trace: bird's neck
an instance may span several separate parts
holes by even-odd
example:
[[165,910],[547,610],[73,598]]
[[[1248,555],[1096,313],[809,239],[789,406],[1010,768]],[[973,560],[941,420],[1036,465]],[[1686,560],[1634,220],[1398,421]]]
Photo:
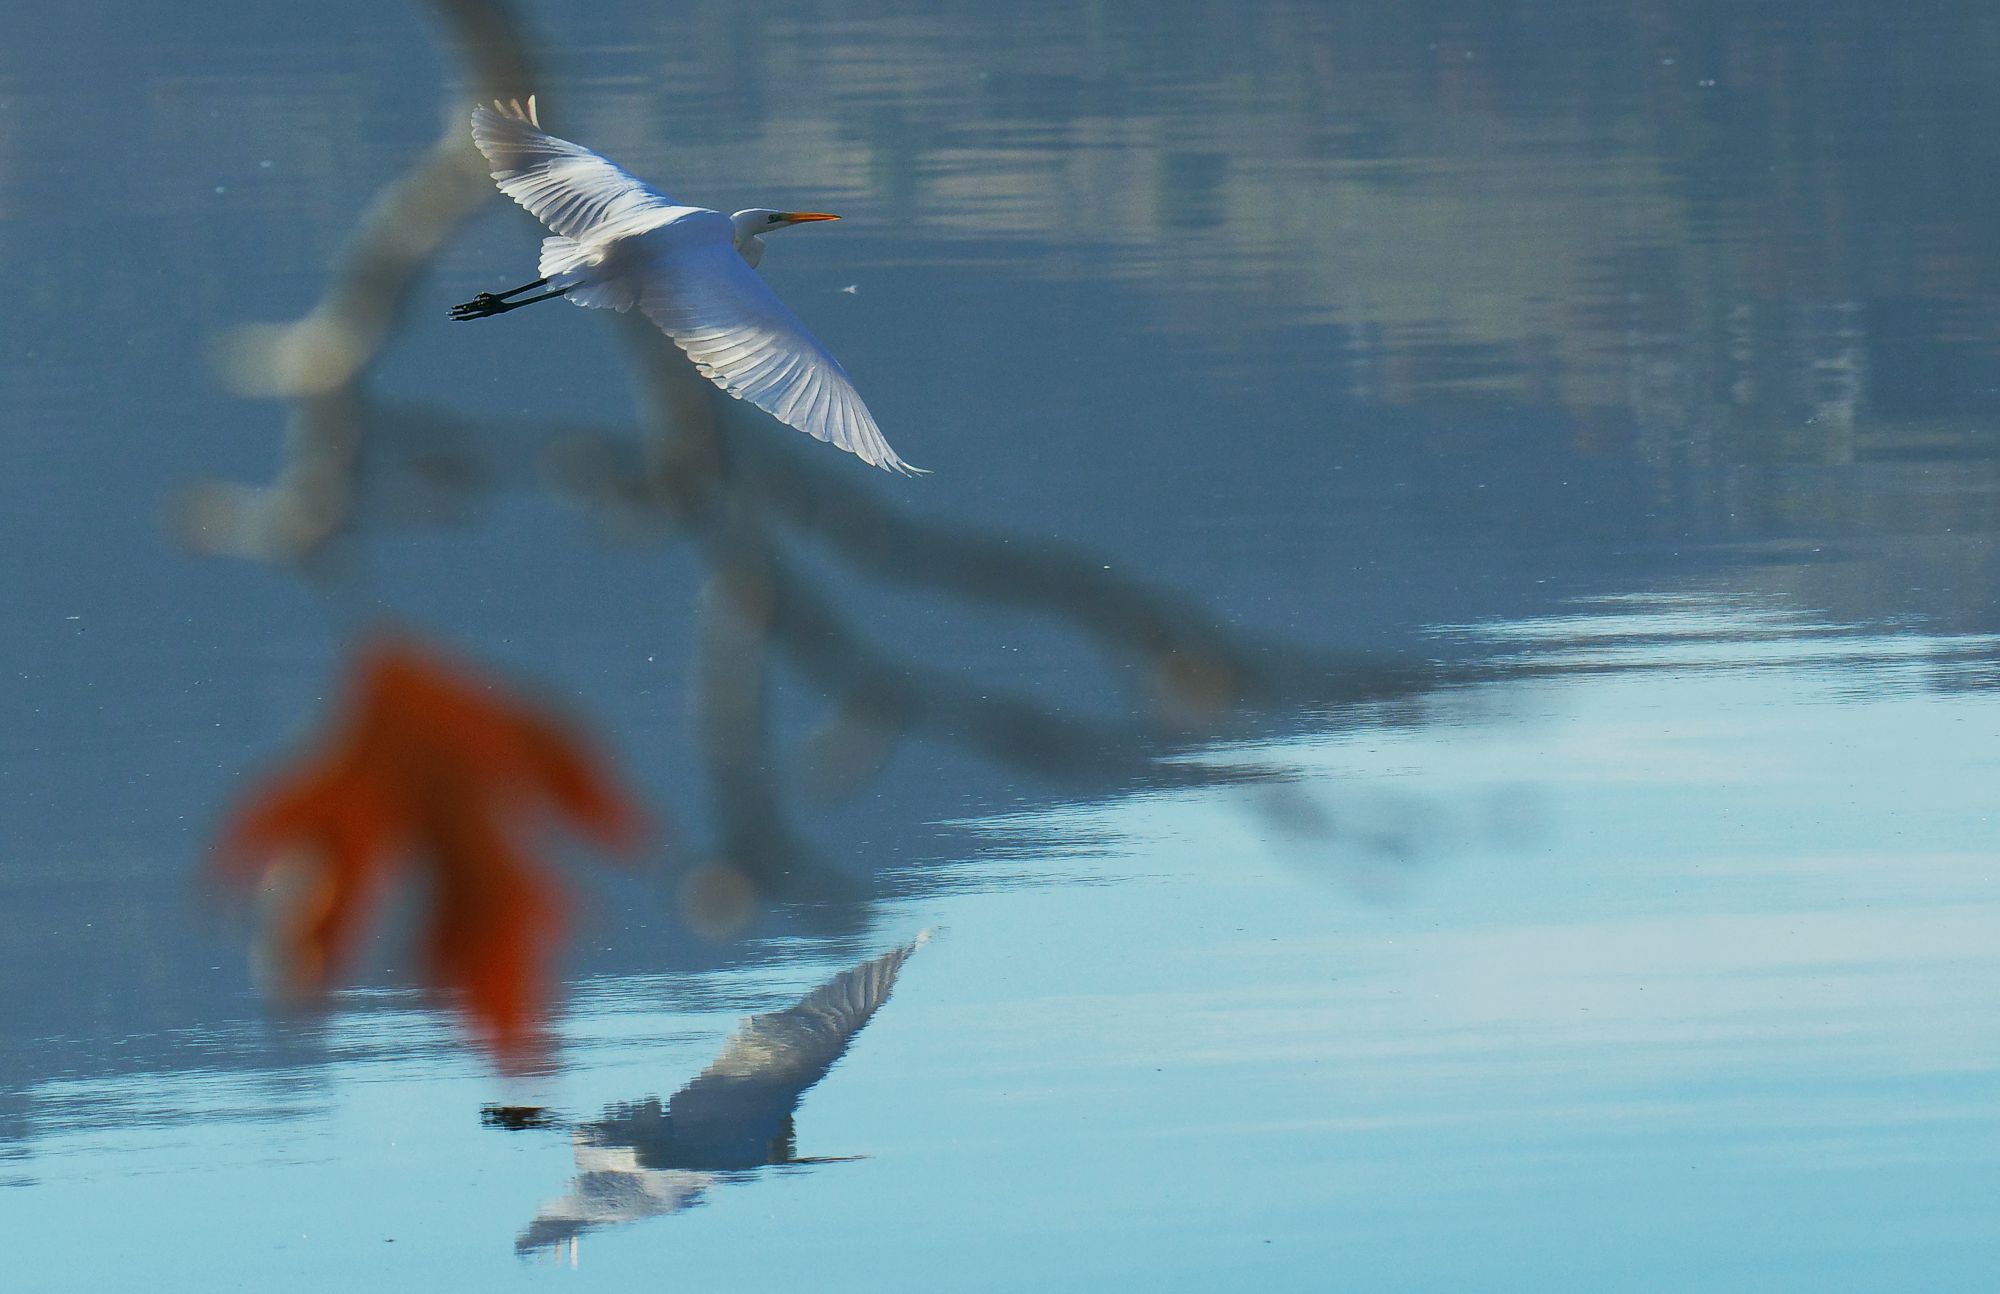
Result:
[[733,239],[734,246],[750,266],[757,267],[765,250],[763,240],[755,233],[750,230],[742,220],[732,217]]

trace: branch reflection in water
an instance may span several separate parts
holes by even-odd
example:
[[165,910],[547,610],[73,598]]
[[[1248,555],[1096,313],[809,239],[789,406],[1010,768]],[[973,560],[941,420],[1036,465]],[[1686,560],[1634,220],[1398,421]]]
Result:
[[[905,946],[847,969],[784,1010],[750,1017],[728,1041],[714,1062],[663,1104],[657,1096],[608,1107],[600,1118],[575,1129],[572,1135],[577,1174],[567,1195],[544,1205],[514,1243],[519,1255],[566,1250],[574,1261],[576,1240],[587,1231],[679,1212],[700,1203],[704,1192],[720,1182],[744,1179],[763,1167],[841,1162],[795,1154],[793,1117],[804,1094],[824,1077],[890,995],[905,961],[931,937],[927,931]],[[523,1130],[552,1126],[544,1112],[533,1108],[488,1108],[487,1125]]]
[[[1162,760],[1222,736],[1253,734],[1274,716],[1419,699],[1444,681],[1426,664],[1257,643],[1179,596],[1116,575],[1080,548],[973,532],[901,511],[820,446],[796,447],[716,393],[646,320],[618,317],[643,403],[638,431],[554,419],[496,422],[372,395],[367,374],[391,344],[390,320],[452,231],[494,193],[455,109],[444,139],[365,214],[348,256],[319,306],[300,322],[238,330],[219,350],[222,374],[239,393],[290,400],[288,463],[268,487],[213,483],[190,492],[177,515],[182,535],[199,550],[277,563],[323,579],[343,568],[337,557],[372,529],[462,516],[480,494],[508,486],[555,490],[587,507],[614,536],[680,537],[704,557],[689,710],[712,801],[713,849],[683,860],[682,923],[710,937],[729,939],[772,902],[850,895],[852,880],[817,860],[789,813],[793,794],[828,802],[856,795],[905,738],[925,738],[1080,791],[1234,781],[1284,782],[1284,772],[1214,760]],[[1127,693],[1082,715],[1056,698],[1006,690],[870,640],[804,570],[797,548],[807,539],[848,569],[878,581],[1061,623],[1122,669]],[[470,99],[521,98],[533,90],[528,53],[502,7],[437,0],[469,71]],[[827,717],[794,751],[781,753],[771,713],[781,664],[814,695]]]

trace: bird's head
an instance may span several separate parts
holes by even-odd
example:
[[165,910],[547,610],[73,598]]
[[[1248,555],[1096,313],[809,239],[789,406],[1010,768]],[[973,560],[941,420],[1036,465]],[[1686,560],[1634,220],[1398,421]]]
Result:
[[735,212],[731,217],[736,248],[751,265],[755,266],[761,258],[763,247],[761,240],[763,235],[801,223],[837,220],[838,216],[826,213],[777,211],[770,209],[754,208]]

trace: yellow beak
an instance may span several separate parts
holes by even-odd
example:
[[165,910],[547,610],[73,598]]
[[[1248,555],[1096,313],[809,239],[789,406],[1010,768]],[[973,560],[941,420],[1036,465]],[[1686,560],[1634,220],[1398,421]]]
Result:
[[838,215],[826,213],[808,212],[794,212],[784,214],[783,223],[790,224],[818,221],[831,221],[841,219]]

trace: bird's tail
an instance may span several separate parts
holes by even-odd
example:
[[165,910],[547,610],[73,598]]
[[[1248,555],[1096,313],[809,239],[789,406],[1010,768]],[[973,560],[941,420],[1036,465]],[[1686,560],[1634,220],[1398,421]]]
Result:
[[576,239],[559,235],[552,235],[543,239],[538,268],[541,275],[552,279],[561,274],[586,266],[593,258],[583,251],[582,246]]
[[627,311],[636,303],[636,290],[628,278],[601,278],[592,272],[600,259],[575,239],[559,234],[544,238],[537,271],[555,288],[564,290],[572,303],[582,306]]

